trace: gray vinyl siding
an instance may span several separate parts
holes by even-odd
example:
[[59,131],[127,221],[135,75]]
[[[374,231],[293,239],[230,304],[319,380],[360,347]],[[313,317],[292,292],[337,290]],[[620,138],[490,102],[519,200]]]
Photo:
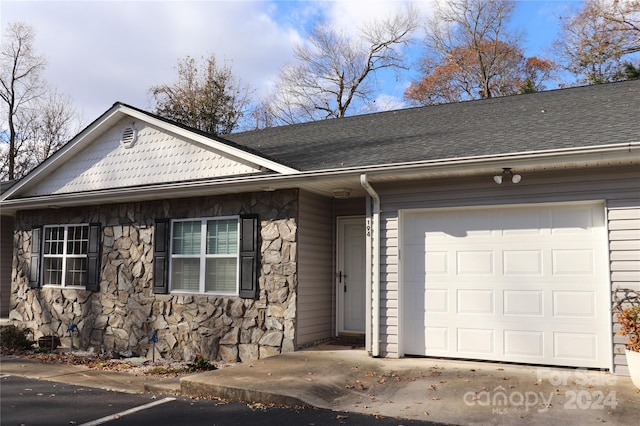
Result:
[[8,318],[10,307],[11,282],[12,268],[13,244],[14,221],[13,217],[7,216],[0,216],[0,304],[0,318]]
[[298,236],[298,285],[296,345],[299,347],[314,341],[331,337],[334,328],[335,308],[333,297],[333,246],[334,242],[333,233],[332,199],[326,198],[300,190]]
[[[401,318],[399,312],[399,257],[398,248],[399,210],[409,209],[476,206],[583,201],[602,201],[607,208],[609,223],[609,244],[611,259],[611,280],[612,290],[617,284],[640,289],[640,192],[639,188],[640,170],[636,167],[621,167],[615,168],[537,173],[522,173],[522,182],[516,185],[509,183],[498,185],[493,182],[491,175],[439,181],[435,180],[405,184],[373,184],[381,199],[381,325],[381,356],[398,357],[401,353]],[[614,371],[624,374],[626,368],[624,354],[614,354]],[[614,338],[614,353],[620,346],[621,338]]]
[[333,200],[333,208],[335,217],[353,216],[364,216],[366,212],[366,198],[362,197],[363,198],[357,198],[339,199]]
[[[640,291],[640,200],[620,200],[607,203],[610,256],[610,268],[612,289],[621,288],[629,288]],[[614,373],[629,375],[624,350],[625,337],[616,335],[614,326],[613,335],[614,349]]]
[[380,311],[382,316],[380,324],[380,351],[382,356],[397,356],[399,351],[398,343],[399,309],[398,303],[399,298],[398,287],[398,220],[395,212],[387,212],[383,206],[382,210],[380,234],[381,234],[380,269]]

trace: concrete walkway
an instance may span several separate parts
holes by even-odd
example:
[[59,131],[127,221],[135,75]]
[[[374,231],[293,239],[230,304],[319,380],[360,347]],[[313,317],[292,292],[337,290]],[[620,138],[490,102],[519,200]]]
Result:
[[603,424],[640,426],[640,390],[635,388],[628,377],[614,376],[606,372],[415,358],[391,359],[370,358],[364,351],[338,346],[326,345],[308,350],[290,353],[208,372],[195,374],[176,379],[159,379],[122,373],[97,371],[78,366],[43,364],[31,360],[3,358],[0,363],[0,372],[42,379],[127,392],[145,392],[222,398],[229,400],[293,406],[312,406],[340,411],[355,412],[447,424],[472,425],[599,425]]

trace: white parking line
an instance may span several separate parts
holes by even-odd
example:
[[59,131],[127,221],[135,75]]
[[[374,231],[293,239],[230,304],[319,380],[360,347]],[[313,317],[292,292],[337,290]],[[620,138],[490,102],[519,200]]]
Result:
[[147,409],[151,408],[155,406],[176,400],[176,398],[168,397],[161,400],[156,401],[127,410],[111,415],[85,423],[79,426],[94,426],[109,422],[110,421],[118,419],[130,414]]

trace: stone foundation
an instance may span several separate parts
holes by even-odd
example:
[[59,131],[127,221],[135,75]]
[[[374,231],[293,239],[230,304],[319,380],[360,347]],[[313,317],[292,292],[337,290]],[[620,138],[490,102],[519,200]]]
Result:
[[[86,209],[63,209],[55,211],[22,212],[17,216],[14,240],[17,255],[13,262],[10,319],[32,329],[36,338],[45,335],[58,335],[65,346],[103,351],[131,351],[142,356],[152,357],[153,344],[148,341],[156,333],[155,357],[191,361],[197,354],[230,362],[255,360],[295,349],[295,331],[297,284],[297,190],[235,196],[102,206]],[[152,293],[153,223],[157,218],[195,218],[258,213],[261,221],[261,271],[259,279],[259,293],[255,299],[224,296],[181,294],[158,295]],[[73,288],[46,287],[37,289],[28,289],[28,270],[32,227],[36,225],[85,223],[100,222],[102,227],[101,277],[100,290],[96,292]],[[71,334],[67,331],[72,324],[76,324],[79,332]]]

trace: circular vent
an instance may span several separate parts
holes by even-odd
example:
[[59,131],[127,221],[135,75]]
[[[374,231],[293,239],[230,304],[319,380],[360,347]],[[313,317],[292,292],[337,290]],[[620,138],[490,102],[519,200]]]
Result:
[[123,129],[121,136],[120,144],[125,148],[129,148],[133,146],[136,140],[137,134],[136,129],[130,126]]

